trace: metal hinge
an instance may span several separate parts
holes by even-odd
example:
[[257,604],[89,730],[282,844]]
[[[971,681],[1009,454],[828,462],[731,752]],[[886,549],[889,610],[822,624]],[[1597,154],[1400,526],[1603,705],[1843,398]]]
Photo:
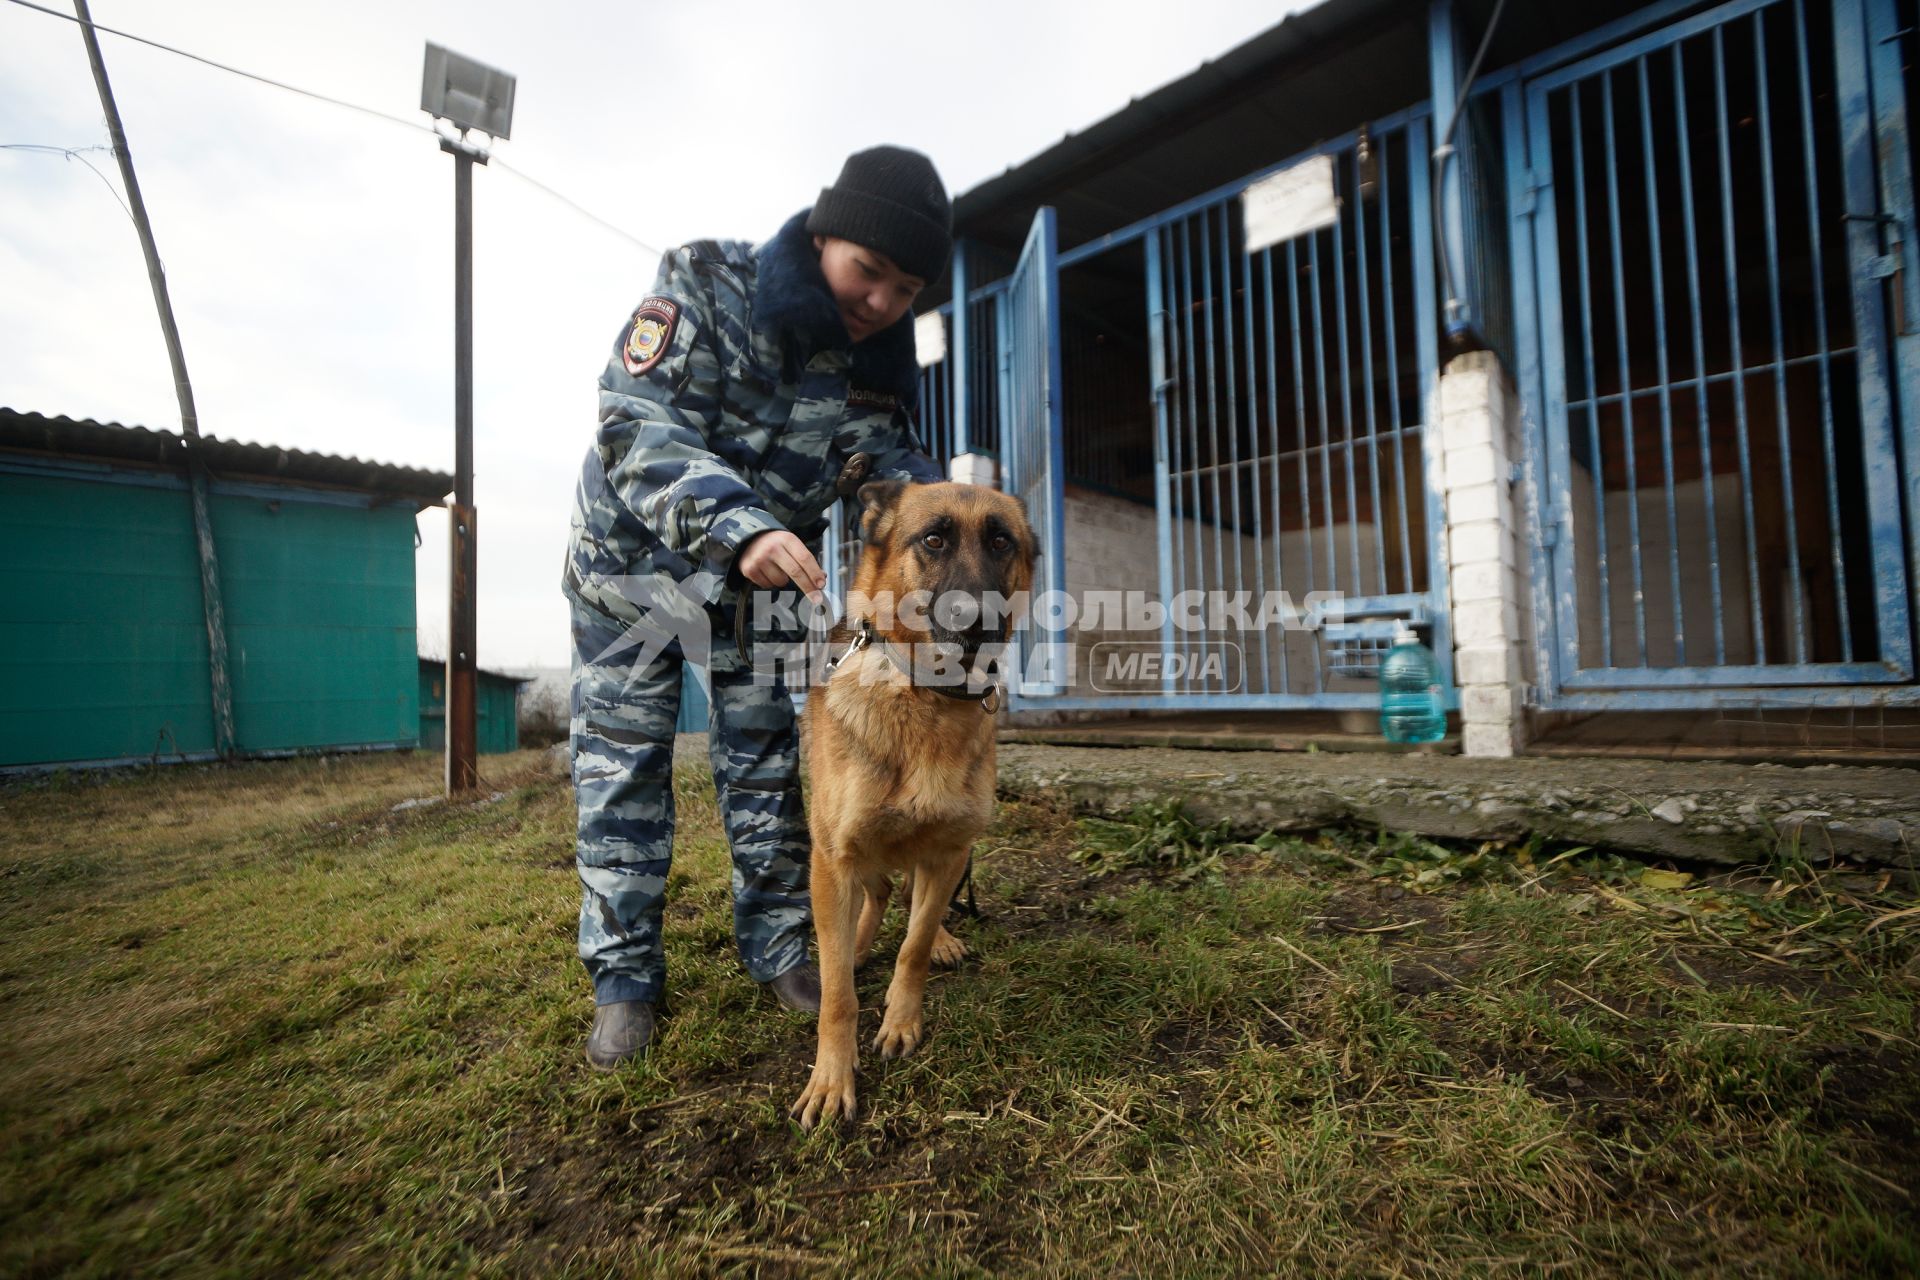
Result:
[[1891,238],[1891,252],[1868,259],[1864,264],[1867,275],[1871,278],[1890,281],[1892,324],[1895,333],[1904,336],[1911,333],[1906,302],[1906,289],[1903,271],[1904,246],[1896,233]]
[[1558,546],[1562,528],[1567,521],[1565,516],[1561,515],[1547,522],[1541,527],[1540,536],[1540,544],[1543,549],[1551,550]]
[[1537,206],[1537,192],[1551,185],[1551,174],[1545,171],[1529,169],[1516,211],[1523,216],[1530,216],[1535,213]]

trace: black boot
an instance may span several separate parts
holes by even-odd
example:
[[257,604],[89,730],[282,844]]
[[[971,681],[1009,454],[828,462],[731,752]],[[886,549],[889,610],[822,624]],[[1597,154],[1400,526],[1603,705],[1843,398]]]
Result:
[[760,985],[774,994],[781,1004],[796,1011],[819,1013],[821,1001],[820,980],[817,966],[811,962],[804,962]]
[[654,1028],[655,1008],[652,1002],[630,1000],[597,1006],[594,1023],[586,1047],[586,1059],[596,1070],[613,1071],[630,1058],[644,1056]]

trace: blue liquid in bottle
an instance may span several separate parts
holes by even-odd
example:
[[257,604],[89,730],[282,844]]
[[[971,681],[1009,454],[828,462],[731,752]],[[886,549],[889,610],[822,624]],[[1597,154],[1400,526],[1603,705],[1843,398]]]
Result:
[[1447,729],[1435,657],[1410,628],[1401,626],[1396,632],[1393,646],[1382,659],[1379,674],[1382,699],[1380,718],[1382,733],[1390,742],[1421,743],[1441,740]]

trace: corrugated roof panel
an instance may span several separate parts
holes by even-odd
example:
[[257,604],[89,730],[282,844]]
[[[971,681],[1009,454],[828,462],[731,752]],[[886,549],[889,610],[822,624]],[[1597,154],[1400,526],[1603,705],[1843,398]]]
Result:
[[184,470],[192,447],[216,476],[325,486],[411,499],[421,505],[436,505],[453,489],[453,478],[449,473],[204,435],[190,446],[184,435],[141,427],[0,408],[0,449],[99,458]]

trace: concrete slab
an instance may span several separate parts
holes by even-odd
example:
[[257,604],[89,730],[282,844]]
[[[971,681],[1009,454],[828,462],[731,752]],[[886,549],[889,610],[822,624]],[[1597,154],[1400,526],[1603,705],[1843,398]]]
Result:
[[1115,817],[1145,803],[1178,800],[1203,824],[1225,819],[1240,833],[1297,832],[1353,824],[1452,839],[1520,838],[1530,833],[1647,856],[1734,865],[1767,860],[1787,841],[1817,860],[1827,856],[1920,872],[1920,770],[1883,767],[1754,765],[1633,759],[1470,758],[1457,756],[1323,752],[1289,753],[1001,742],[1000,785],[1005,794],[1062,796],[1081,812]]
[[[1683,762],[1636,759],[1471,758],[1451,755],[1207,750],[1160,747],[1073,746],[1001,741],[998,749],[1001,794],[1062,797],[1078,812],[1117,818],[1146,803],[1179,800],[1198,822],[1226,821],[1242,836],[1354,825],[1452,840],[1519,839],[1530,833],[1650,857],[1737,866],[1771,859],[1785,841],[1817,860],[1836,858],[1902,870],[1920,878],[1920,771],[1913,768]],[[706,768],[705,734],[686,734],[676,740],[677,763]]]
[[[1524,748],[1522,755],[1827,764],[1920,766],[1920,708],[1817,709],[1607,713],[1533,713],[1536,735]],[[1366,712],[1244,712],[1088,714],[1056,723],[1041,723],[1010,714],[999,740],[1070,745],[1148,746],[1256,750],[1460,754],[1462,738],[1457,728],[1439,742],[1415,749],[1387,742],[1379,734],[1373,714]]]

